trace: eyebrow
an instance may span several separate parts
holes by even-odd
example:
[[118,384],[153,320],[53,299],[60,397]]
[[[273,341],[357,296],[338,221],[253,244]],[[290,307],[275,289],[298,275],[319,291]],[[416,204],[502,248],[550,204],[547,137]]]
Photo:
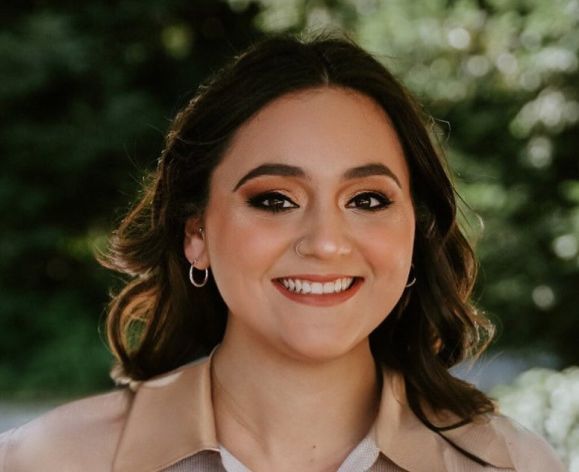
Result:
[[[285,164],[271,163],[266,163],[256,167],[243,176],[238,182],[233,190],[234,192],[240,187],[248,181],[257,177],[267,175],[294,177],[302,178],[307,180],[311,180],[303,169],[299,167]],[[372,176],[381,175],[388,177],[395,181],[399,188],[403,188],[398,178],[389,167],[381,163],[371,163],[349,169],[342,176],[341,181]]]

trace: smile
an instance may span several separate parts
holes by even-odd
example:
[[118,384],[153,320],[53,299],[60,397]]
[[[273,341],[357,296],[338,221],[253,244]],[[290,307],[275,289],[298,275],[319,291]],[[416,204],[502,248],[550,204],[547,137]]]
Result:
[[352,297],[358,290],[363,282],[363,278],[359,277],[346,276],[330,277],[309,276],[307,277],[286,277],[273,280],[275,286],[284,296],[294,301],[305,304],[319,306],[329,306],[341,303]]
[[343,277],[345,278],[340,278],[334,281],[324,282],[319,282],[288,278],[280,279],[284,286],[284,287],[292,292],[306,294],[310,293],[315,294],[322,294],[338,293],[349,289],[354,281],[354,277]]

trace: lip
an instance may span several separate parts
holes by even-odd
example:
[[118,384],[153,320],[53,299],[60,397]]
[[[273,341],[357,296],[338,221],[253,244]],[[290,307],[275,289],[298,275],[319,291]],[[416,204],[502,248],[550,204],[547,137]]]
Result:
[[[333,306],[344,302],[353,297],[361,287],[364,279],[360,277],[354,277],[354,281],[351,287],[347,290],[343,292],[328,294],[300,294],[287,290],[281,281],[281,278],[273,280],[273,284],[280,292],[284,296],[293,301],[303,304],[315,306]],[[284,278],[295,278],[319,282],[323,282],[332,281],[338,278],[349,277],[354,276],[329,276],[298,275]]]

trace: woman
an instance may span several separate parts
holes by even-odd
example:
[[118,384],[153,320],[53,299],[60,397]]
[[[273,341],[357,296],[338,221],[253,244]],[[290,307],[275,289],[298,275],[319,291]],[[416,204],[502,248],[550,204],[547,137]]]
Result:
[[441,158],[433,148],[418,107],[394,77],[371,56],[349,41],[329,38],[303,42],[293,38],[271,38],[251,48],[206,85],[174,121],[156,172],[144,195],[114,235],[106,265],[133,277],[112,303],[108,319],[109,341],[119,361],[113,376],[129,387],[63,406],[44,417],[5,435],[1,441],[0,470],[231,471],[441,471],[488,470],[552,471],[564,469],[546,442],[496,413],[492,401],[474,387],[449,375],[448,368],[481,350],[491,338],[492,325],[468,303],[475,276],[474,254],[456,223],[455,194]]

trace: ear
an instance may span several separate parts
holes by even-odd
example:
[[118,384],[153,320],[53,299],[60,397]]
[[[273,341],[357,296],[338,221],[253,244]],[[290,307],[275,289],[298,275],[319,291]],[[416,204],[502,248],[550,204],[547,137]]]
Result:
[[192,217],[186,221],[185,225],[184,244],[184,253],[188,261],[192,264],[194,260],[196,260],[195,267],[198,269],[204,269],[209,267],[209,260],[207,252],[205,229],[200,219],[196,217]]

